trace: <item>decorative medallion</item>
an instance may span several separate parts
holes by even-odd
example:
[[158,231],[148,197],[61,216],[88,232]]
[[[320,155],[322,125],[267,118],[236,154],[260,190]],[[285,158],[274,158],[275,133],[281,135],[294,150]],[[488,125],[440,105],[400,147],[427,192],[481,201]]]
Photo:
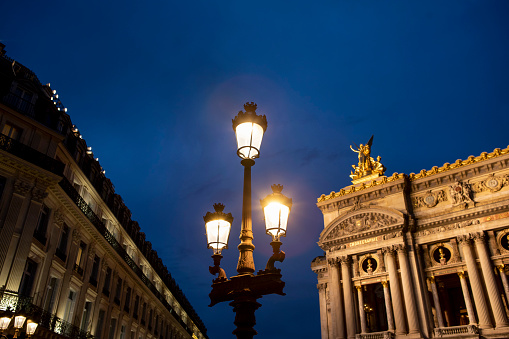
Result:
[[435,249],[433,253],[433,257],[434,261],[442,265],[445,265],[451,258],[451,251],[447,248],[443,246],[440,246]]
[[509,251],[509,233],[505,233],[500,239],[500,246],[506,250],[507,251]]
[[377,269],[378,265],[376,260],[370,257],[369,257],[362,261],[362,269],[365,273],[370,274],[372,274]]
[[418,208],[424,206],[431,208],[435,206],[440,202],[447,201],[447,196],[444,190],[436,191],[438,192],[432,192],[430,189],[425,196],[415,197],[413,200],[413,204],[415,208]]

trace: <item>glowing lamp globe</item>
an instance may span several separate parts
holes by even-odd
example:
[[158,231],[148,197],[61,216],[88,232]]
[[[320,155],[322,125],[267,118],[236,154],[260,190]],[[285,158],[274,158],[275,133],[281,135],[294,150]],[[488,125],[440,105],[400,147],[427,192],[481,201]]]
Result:
[[24,323],[26,319],[26,317],[22,315],[21,315],[14,317],[14,328],[19,329],[21,329],[22,328]]
[[227,246],[233,218],[230,212],[227,214],[223,212],[224,208],[224,204],[218,203],[213,205],[215,210],[216,211],[212,213],[208,211],[204,217],[206,231],[207,241],[207,248],[213,249],[213,254],[221,254],[222,249],[229,248]]
[[8,327],[10,323],[11,319],[11,317],[3,317],[1,318],[0,319],[0,329],[1,331],[5,331]]
[[34,334],[36,329],[38,325],[38,324],[31,321],[28,321],[27,324],[27,330],[26,332],[28,336],[30,336]]
[[283,186],[281,185],[271,185],[273,193],[268,195],[268,196],[260,201],[264,214],[266,226],[266,233],[272,236],[273,241],[279,241],[280,237],[285,237],[287,228],[288,219],[292,204],[292,199],[285,196],[281,193]]
[[257,115],[256,112],[257,105],[252,102],[244,105],[245,112],[240,111],[236,117],[232,121],[234,130],[236,134],[237,144],[237,153],[240,158],[245,159],[254,159],[259,157],[261,144],[263,136],[267,128],[267,121],[265,115]]

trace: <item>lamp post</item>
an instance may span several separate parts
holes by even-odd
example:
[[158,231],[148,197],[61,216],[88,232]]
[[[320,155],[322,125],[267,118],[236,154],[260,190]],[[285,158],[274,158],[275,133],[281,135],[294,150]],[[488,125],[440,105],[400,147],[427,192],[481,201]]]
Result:
[[[225,223],[231,224],[233,217],[222,212],[224,206],[220,204],[214,204],[216,212],[212,213],[208,212],[204,218],[206,225],[208,247],[213,249],[214,266],[209,268],[210,274],[218,274],[218,278],[213,280],[212,289],[209,295],[212,306],[220,302],[229,301],[236,315],[234,323],[237,328],[232,332],[240,339],[251,339],[258,333],[254,330],[255,320],[255,311],[262,305],[256,301],[264,295],[271,294],[286,295],[283,291],[285,284],[281,279],[281,270],[274,267],[274,261],[284,261],[285,253],[280,250],[281,243],[280,238],[285,236],[292,200],[281,193],[283,185],[272,185],[273,193],[260,201],[264,212],[267,234],[272,235],[273,254],[267,263],[265,270],[261,270],[255,275],[255,267],[253,257],[254,246],[253,242],[251,196],[251,168],[255,163],[255,159],[259,157],[262,138],[267,126],[266,116],[256,114],[257,105],[251,102],[244,105],[245,112],[240,111],[232,121],[237,140],[237,155],[242,159],[241,163],[244,167],[244,177],[242,215],[239,250],[239,258],[237,266],[237,275],[228,279],[223,269],[219,268],[221,257],[221,250],[227,248],[229,233]],[[225,225],[221,234],[220,227],[221,222]],[[218,205],[220,210],[216,209]]]
[[[26,316],[22,314],[15,314],[8,309],[1,312],[0,317],[0,329],[1,333],[0,338],[8,338],[6,334],[4,333],[10,325],[12,318],[14,318],[14,322],[13,326],[15,330],[13,338],[17,338],[20,331],[22,329],[26,319]],[[34,334],[38,324],[28,319],[26,332],[28,339]]]

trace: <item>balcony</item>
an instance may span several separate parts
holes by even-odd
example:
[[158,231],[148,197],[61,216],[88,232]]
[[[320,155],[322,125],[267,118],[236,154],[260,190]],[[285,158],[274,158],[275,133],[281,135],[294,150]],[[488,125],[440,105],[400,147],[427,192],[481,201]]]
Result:
[[452,338],[479,338],[479,329],[474,325],[465,325],[461,326],[456,326],[437,328],[434,329],[434,333],[435,337]]
[[395,338],[395,334],[391,331],[385,331],[381,332],[376,332],[360,334],[356,334],[355,338],[358,339],[391,339]]
[[7,135],[0,134],[0,149],[9,153],[15,156],[31,163],[39,167],[60,176],[64,175],[63,174],[64,164],[28,146],[6,136]]
[[84,331],[73,325],[61,319],[41,308],[32,304],[32,298],[21,296],[14,292],[6,291],[1,290],[0,293],[0,310],[4,310],[8,308],[16,312],[20,312],[25,313],[26,316],[35,319],[39,319],[39,326],[54,333],[66,338],[79,339],[93,339],[94,337],[88,332]]

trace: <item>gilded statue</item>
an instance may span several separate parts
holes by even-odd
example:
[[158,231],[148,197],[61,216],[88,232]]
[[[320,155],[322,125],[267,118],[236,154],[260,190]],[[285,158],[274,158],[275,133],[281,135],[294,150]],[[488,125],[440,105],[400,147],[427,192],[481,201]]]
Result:
[[[385,168],[381,163],[381,158],[379,155],[375,161],[371,156],[371,149],[374,135],[373,134],[368,143],[358,146],[354,143],[356,150],[350,144],[350,149],[354,152],[358,154],[358,166],[352,165],[354,171],[352,171],[350,176],[353,180],[352,182],[355,184],[363,181],[373,179],[380,176],[384,174]],[[360,179],[366,179],[364,180],[358,180]]]

